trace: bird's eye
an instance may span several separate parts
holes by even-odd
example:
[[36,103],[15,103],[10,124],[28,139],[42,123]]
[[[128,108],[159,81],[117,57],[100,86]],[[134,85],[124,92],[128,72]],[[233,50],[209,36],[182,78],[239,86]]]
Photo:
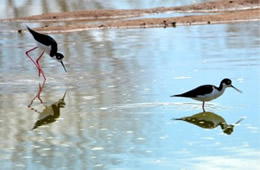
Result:
[[56,58],[58,60],[60,60],[64,58],[62,55],[57,55]]

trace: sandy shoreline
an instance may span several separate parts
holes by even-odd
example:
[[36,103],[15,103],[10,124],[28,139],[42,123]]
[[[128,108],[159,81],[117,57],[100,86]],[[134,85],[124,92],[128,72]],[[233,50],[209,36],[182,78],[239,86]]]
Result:
[[[44,32],[58,33],[80,31],[92,29],[130,28],[143,28],[160,27],[164,28],[169,27],[173,27],[187,25],[210,24],[215,24],[250,21],[260,21],[260,5],[259,0],[218,0],[216,1],[177,7],[163,7],[147,9],[119,10],[102,10],[80,11],[53,13],[10,19],[1,19],[0,22],[29,22],[44,23],[45,27],[36,28],[36,30]],[[185,16],[178,17],[150,18],[143,18],[140,16],[162,13],[167,13],[165,12],[178,13],[185,13]],[[202,15],[198,15],[195,13],[205,13]],[[64,22],[67,22],[65,26]]]

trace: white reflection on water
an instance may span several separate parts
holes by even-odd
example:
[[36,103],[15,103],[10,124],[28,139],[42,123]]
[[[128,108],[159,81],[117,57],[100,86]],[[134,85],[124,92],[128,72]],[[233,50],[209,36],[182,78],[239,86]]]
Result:
[[190,167],[193,167],[191,168],[197,170],[204,169],[208,169],[210,166],[210,169],[254,169],[259,166],[259,162],[260,152],[253,149],[249,147],[240,147],[236,148],[229,148],[223,149],[223,152],[227,152],[230,153],[224,156],[222,155],[216,156],[212,156],[208,155],[204,156],[197,156],[187,161],[191,163]]

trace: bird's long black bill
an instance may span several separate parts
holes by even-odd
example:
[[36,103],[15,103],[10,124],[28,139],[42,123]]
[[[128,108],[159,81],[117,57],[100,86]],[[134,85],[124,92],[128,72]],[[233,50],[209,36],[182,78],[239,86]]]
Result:
[[65,71],[66,73],[67,71],[66,69],[65,66],[62,61],[60,61]]
[[237,91],[241,93],[243,92],[232,85],[230,86],[235,89]]

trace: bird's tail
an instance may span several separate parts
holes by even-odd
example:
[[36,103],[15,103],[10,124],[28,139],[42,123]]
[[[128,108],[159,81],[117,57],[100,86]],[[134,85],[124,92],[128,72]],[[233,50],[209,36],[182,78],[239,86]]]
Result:
[[22,24],[24,28],[25,27],[30,33],[36,32],[30,28],[30,27],[25,24]]
[[172,95],[169,97],[184,97],[181,95]]
[[26,29],[30,29],[29,28],[26,24],[22,23],[21,26]]
[[28,32],[34,32],[31,28],[26,25],[25,24],[26,28],[30,31]]

